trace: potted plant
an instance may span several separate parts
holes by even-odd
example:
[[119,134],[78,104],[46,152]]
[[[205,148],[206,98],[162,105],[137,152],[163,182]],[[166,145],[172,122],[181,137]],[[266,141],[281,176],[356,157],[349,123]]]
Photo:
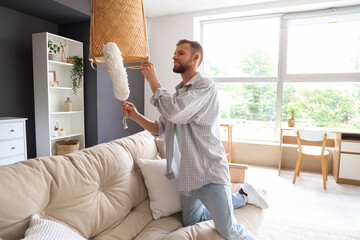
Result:
[[288,126],[290,127],[294,127],[296,122],[295,117],[295,113],[296,115],[298,108],[297,110],[297,106],[293,103],[289,103],[291,104],[288,104],[287,109],[288,114],[290,114],[290,118],[288,120]]
[[72,89],[74,94],[77,95],[77,90],[80,88],[83,75],[83,71],[84,65],[83,60],[81,57],[75,56],[71,56],[73,57],[68,57],[68,63],[70,59],[73,59],[73,66],[70,73],[70,77],[72,82]]
[[48,50],[49,60],[56,60],[56,54],[60,53],[60,48],[57,44],[53,43],[49,38],[48,43]]

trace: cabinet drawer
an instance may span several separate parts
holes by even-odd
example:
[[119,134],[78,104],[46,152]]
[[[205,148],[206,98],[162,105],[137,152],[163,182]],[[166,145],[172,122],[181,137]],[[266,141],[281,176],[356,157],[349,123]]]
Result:
[[340,156],[340,161],[339,178],[351,179],[356,180],[360,180],[360,155],[354,154],[344,154],[343,152]]
[[4,158],[0,158],[0,166],[5,165],[11,164],[21,161],[25,160],[25,155],[15,155],[17,156],[13,156]]
[[360,153],[360,142],[354,142],[346,141],[342,141],[341,144],[341,152],[359,153]]
[[4,123],[0,124],[0,140],[7,139],[15,138],[19,138],[24,136],[24,127],[22,122],[19,122],[15,123]]
[[17,140],[13,140],[2,142],[0,142],[0,158],[5,157],[17,155],[22,154],[24,154],[25,150],[24,141],[24,139],[21,139]]

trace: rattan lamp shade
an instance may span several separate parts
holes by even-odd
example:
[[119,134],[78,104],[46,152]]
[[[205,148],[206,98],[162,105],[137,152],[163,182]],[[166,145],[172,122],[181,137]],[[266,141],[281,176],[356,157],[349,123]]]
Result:
[[140,62],[148,58],[147,43],[146,29],[144,9],[142,0],[92,0],[91,11],[90,44],[89,60],[99,65],[104,65],[105,62],[102,50],[105,44],[109,42],[115,42],[121,51],[124,63]]

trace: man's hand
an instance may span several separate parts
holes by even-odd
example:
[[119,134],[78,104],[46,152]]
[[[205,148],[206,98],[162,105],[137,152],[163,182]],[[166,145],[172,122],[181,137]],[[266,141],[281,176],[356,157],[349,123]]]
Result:
[[158,126],[156,122],[148,119],[137,111],[136,107],[130,102],[123,101],[122,112],[124,114],[129,118],[134,121],[138,123],[140,125],[145,129],[150,132],[154,135],[157,135],[159,130],[158,131]]
[[135,119],[139,114],[136,108],[133,103],[125,101],[123,101],[122,112],[124,114],[129,118],[132,120],[136,120]]
[[142,73],[143,75],[149,83],[153,93],[157,90],[155,89],[161,88],[161,85],[157,78],[154,66],[151,62],[146,60],[142,64]]

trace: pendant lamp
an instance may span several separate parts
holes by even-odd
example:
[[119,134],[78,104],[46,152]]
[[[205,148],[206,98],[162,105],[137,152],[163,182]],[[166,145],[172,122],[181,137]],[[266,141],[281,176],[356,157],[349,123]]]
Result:
[[[105,44],[109,42],[114,42],[121,51],[124,63],[132,63],[141,62],[148,59],[148,53],[146,27],[143,0],[91,0],[91,15],[89,53],[89,59],[93,68],[95,69],[93,63],[106,67],[106,64],[102,50]],[[127,68],[132,68],[139,69],[141,64],[136,66],[127,66]]]

